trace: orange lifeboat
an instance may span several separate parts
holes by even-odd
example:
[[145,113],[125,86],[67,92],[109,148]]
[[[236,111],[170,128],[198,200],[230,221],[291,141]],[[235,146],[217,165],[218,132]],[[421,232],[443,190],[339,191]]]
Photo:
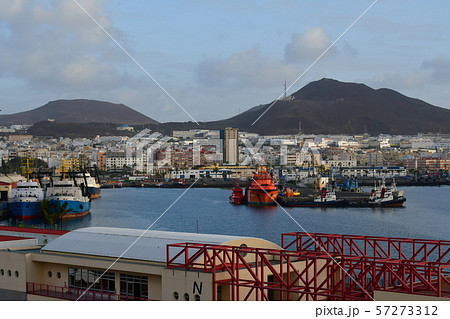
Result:
[[265,167],[260,167],[253,177],[252,181],[250,185],[246,190],[246,196],[247,204],[253,206],[271,206],[276,205],[276,201],[278,194],[278,189],[275,185],[271,176]]

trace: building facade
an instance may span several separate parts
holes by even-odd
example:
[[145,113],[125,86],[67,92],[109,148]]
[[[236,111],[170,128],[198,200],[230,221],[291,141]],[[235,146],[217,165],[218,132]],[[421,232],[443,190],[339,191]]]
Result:
[[239,139],[238,133],[238,129],[229,127],[223,130],[220,130],[220,137],[223,141],[223,160],[224,164],[234,165],[238,164],[238,137]]
[[328,234],[300,233],[287,233],[282,235],[281,246],[259,238],[102,227],[89,227],[67,232],[61,232],[0,226],[0,300],[82,300],[95,301],[106,300],[225,301],[284,300],[288,301],[391,300],[449,300],[450,292],[448,281],[450,274],[450,241],[436,240]]

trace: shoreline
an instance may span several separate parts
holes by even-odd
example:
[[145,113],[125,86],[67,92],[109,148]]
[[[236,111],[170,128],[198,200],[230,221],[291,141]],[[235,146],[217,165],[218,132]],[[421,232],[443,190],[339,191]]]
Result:
[[[184,184],[176,183],[166,183],[144,182],[146,181],[138,182],[122,182],[122,187],[149,188],[186,188],[190,186],[196,180],[186,180]],[[432,186],[441,186],[450,185],[450,181],[418,181],[395,179],[396,185],[401,187],[414,186],[425,186],[423,187]],[[199,181],[191,188],[226,188],[232,189],[235,185],[235,180],[228,181],[222,181],[218,182],[210,181]],[[380,181],[380,179],[365,179],[361,180],[357,180],[360,187],[370,187],[374,185],[374,183]],[[245,185],[250,181],[240,181],[241,186],[245,188]],[[392,184],[392,179],[385,179],[386,184],[388,185]],[[293,187],[297,187],[293,184],[287,183],[285,184]]]

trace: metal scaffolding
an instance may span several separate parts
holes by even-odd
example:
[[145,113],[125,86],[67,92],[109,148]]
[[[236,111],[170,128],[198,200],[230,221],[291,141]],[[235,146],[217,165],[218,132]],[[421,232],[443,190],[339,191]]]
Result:
[[437,297],[450,297],[450,241],[426,240],[365,236],[297,233],[287,233],[282,235],[282,250],[188,243],[171,244],[167,245],[167,268],[188,269],[212,273],[213,300],[373,300],[374,290],[418,294]]
[[343,275],[344,281],[340,283],[343,295],[348,296],[362,290],[372,292],[376,290],[425,295],[436,297],[450,297],[450,241],[422,239],[345,235],[305,233],[298,232],[282,234],[282,247],[286,249],[292,249],[298,252],[317,252],[321,251],[341,259],[341,266],[344,270]]

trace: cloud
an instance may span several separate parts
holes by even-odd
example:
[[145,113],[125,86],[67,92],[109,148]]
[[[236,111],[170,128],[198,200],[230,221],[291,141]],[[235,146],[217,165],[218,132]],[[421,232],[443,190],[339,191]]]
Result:
[[259,46],[253,46],[251,49],[235,53],[223,59],[208,59],[201,62],[196,68],[196,72],[198,80],[201,85],[212,86],[225,86],[239,87],[243,86],[250,87],[267,87],[275,85],[278,86],[287,79],[294,80],[298,72],[296,66],[285,61],[271,58],[263,56],[260,51]]
[[15,1],[7,0],[0,0],[0,8],[1,6],[0,15],[0,19],[5,20],[3,19],[8,19],[16,17],[22,12],[25,5],[25,0],[13,0]]
[[447,87],[450,81],[450,59],[444,56],[440,56],[429,60],[426,60],[417,67],[410,68],[406,70],[396,69],[375,76],[371,79],[362,81],[375,88],[388,88],[399,91],[407,96],[419,98],[427,102],[438,106],[449,107],[450,94],[448,92]]
[[430,60],[426,60],[418,67],[409,69],[409,71],[393,70],[375,76],[370,82],[372,85],[379,87],[387,87],[399,89],[423,89],[431,86],[431,84],[441,86],[450,83],[450,58],[445,56],[439,56]]
[[404,73],[398,71],[391,71],[375,76],[370,82],[369,80],[370,85],[377,87],[393,88],[399,90],[407,90],[420,88],[424,86],[429,81],[430,77],[429,73],[419,70],[415,70]]
[[[0,44],[2,48],[0,67],[0,75],[12,79],[19,80],[30,88],[61,92],[75,92],[88,89],[102,88],[122,82],[127,78],[127,74],[119,69],[116,65],[120,64],[121,58],[114,59],[110,52],[118,51],[104,32],[96,26],[74,1],[18,1],[0,0],[1,11],[0,16],[3,22],[0,28]],[[111,21],[104,14],[105,0],[95,1],[79,0],[80,4],[106,28],[114,34],[120,34],[113,26]]]
[[303,33],[296,33],[292,35],[291,40],[285,47],[285,60],[292,62],[301,62],[307,60],[311,60],[316,58],[322,54],[330,45],[332,43],[329,36],[325,33],[322,27],[314,27],[306,29]]
[[346,56],[355,57],[359,55],[359,51],[357,49],[350,45],[348,41],[344,40],[342,40],[342,48],[343,52]]
[[431,74],[431,78],[434,82],[441,83],[450,83],[450,58],[445,56],[440,56],[431,60],[427,60],[423,62],[421,68],[424,70],[430,70]]

